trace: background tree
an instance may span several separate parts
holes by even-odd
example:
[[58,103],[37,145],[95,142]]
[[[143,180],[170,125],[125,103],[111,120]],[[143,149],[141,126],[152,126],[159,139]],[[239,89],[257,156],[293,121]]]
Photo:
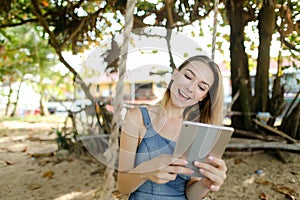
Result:
[[230,50],[231,70],[232,92],[232,97],[238,95],[238,100],[232,105],[232,110],[236,112],[241,112],[243,117],[240,117],[241,114],[235,115],[232,116],[232,124],[235,128],[244,129],[250,129],[251,121],[251,117],[250,115],[251,111],[250,102],[249,102],[251,95],[251,83],[249,71],[248,57],[245,51],[244,40],[245,42],[244,29],[249,21],[253,20],[252,8],[243,9],[246,3],[245,1],[231,0],[225,2],[227,16],[229,23],[231,32],[230,33]]
[[[232,115],[232,125],[237,129],[255,130],[252,120],[258,112],[269,112],[273,115],[280,115],[283,101],[276,101],[283,96],[282,85],[280,81],[280,66],[278,69],[277,82],[274,83],[272,93],[269,86],[270,46],[274,38],[280,41],[282,45],[282,50],[289,49],[292,56],[299,60],[299,21],[295,22],[299,15],[299,3],[295,0],[266,0],[262,1],[246,0],[223,0],[218,8],[223,17],[220,22],[221,26],[230,26],[230,36],[224,36],[220,33],[218,37],[227,39],[230,44],[230,62],[233,99],[237,99],[232,106],[233,111],[239,115]],[[0,3],[0,11],[1,29],[28,24],[32,24],[43,29],[41,35],[53,48],[59,59],[73,75],[73,80],[78,79],[88,99],[93,99],[89,86],[85,84],[74,68],[67,62],[62,53],[64,51],[71,51],[75,54],[83,51],[93,45],[97,44],[108,37],[112,38],[116,32],[122,31],[124,24],[125,7],[126,1],[119,0],[105,1],[93,0],[87,1],[81,0],[77,1],[57,0],[52,1],[36,0],[9,0]],[[139,0],[134,11],[134,29],[152,26],[181,31],[188,25],[198,25],[202,29],[200,21],[208,17],[214,6],[214,1],[160,0],[155,3]],[[288,131],[296,138],[299,127],[299,102],[291,110],[283,121],[282,129]],[[257,33],[260,44],[256,44],[253,38],[246,34],[245,28],[252,27]],[[46,55],[42,52],[36,52],[33,58],[39,66],[44,66],[39,59]],[[257,70],[254,85],[250,75],[250,69],[253,65]],[[252,60],[246,43],[251,43],[250,48],[257,51]],[[116,71],[119,67],[117,62],[112,61],[113,65],[109,66]],[[298,124],[295,129],[291,130],[286,127],[295,127],[289,123],[283,123],[288,121]],[[171,53],[169,54],[170,67],[175,68]],[[168,44],[172,36],[169,31],[165,38]],[[40,77],[52,76],[44,72],[40,71]],[[116,44],[111,47],[119,48]],[[218,47],[223,48],[220,42]],[[171,52],[170,44],[168,52]]]
[[[270,102],[275,101],[270,94],[280,94],[280,92],[270,92],[269,81],[270,45],[273,37],[282,42],[282,49],[289,48],[296,59],[299,54],[298,44],[299,24],[299,4],[296,0],[285,1],[273,0],[261,1],[245,0],[241,1],[233,0],[221,1],[219,9],[223,17],[221,24],[230,26],[230,50],[232,89],[232,96],[237,98],[232,108],[234,112],[240,114],[232,116],[232,125],[238,129],[253,129],[252,119],[256,117],[256,112],[270,112],[275,115],[275,110],[282,110],[282,105]],[[16,3],[10,0],[3,3],[1,11],[3,22],[1,28],[28,23],[34,23],[42,27],[44,31],[44,36],[55,50],[60,60],[70,71],[74,76],[78,75],[72,66],[62,57],[62,50],[70,50],[74,53],[82,51],[90,44],[98,42],[107,35],[113,35],[115,31],[120,31],[124,24],[125,5],[126,1],[117,0],[111,1],[47,1],[27,0]],[[214,1],[192,1],[170,0],[166,1],[158,0],[156,4],[145,1],[138,1],[134,14],[134,28],[141,28],[149,26],[158,26],[172,29],[183,30],[185,26],[198,22],[208,16],[214,5]],[[250,75],[249,57],[253,56],[247,52],[246,41],[252,43],[257,52],[257,63],[253,63],[257,68],[257,80],[253,85]],[[259,25],[254,25],[253,30],[258,30],[260,41],[258,45],[245,33],[245,27],[251,26],[249,22],[253,22]],[[88,86],[82,85],[88,97],[92,99]],[[112,24],[120,24],[119,29],[113,29]],[[171,55],[170,57],[170,66],[174,67]],[[275,91],[282,87],[277,83],[278,87],[273,87]],[[166,35],[166,40],[170,40],[170,35]],[[281,18],[282,26],[277,23]],[[153,21],[148,20],[151,15]],[[221,33],[218,37],[223,37]]]
[[[5,115],[9,115],[14,116],[15,114],[19,97],[20,88],[24,80],[24,76],[32,71],[32,66],[34,65],[33,60],[30,56],[30,52],[28,50],[25,46],[30,41],[24,41],[23,39],[19,38],[19,34],[26,32],[27,29],[24,29],[24,27],[20,27],[16,28],[10,28],[8,32],[1,31],[0,35],[0,39],[3,46],[2,50],[0,54],[0,74],[1,82],[8,86],[8,93],[6,94],[7,98],[7,102],[5,110]],[[16,89],[13,88],[13,85],[17,85],[18,85]],[[12,95],[15,92],[15,97],[13,100]],[[14,106],[11,108],[9,107]]]
[[257,111],[266,112],[268,109],[269,79],[268,80],[269,75],[270,57],[270,49],[272,38],[275,28],[275,24],[276,16],[275,11],[276,5],[276,1],[272,0],[267,1],[263,1],[258,17],[258,22],[259,40],[259,44],[257,64],[257,69],[255,85],[255,91],[256,109]]
[[38,35],[40,30],[37,30],[32,27],[32,28],[28,30],[26,34],[24,34],[24,39],[27,41],[33,41],[31,42],[27,42],[26,45],[30,53],[30,57],[32,58],[34,65],[34,78],[31,82],[33,85],[36,92],[40,94],[40,106],[39,104],[40,111],[40,115],[42,116],[48,113],[46,104],[48,100],[46,96],[48,85],[45,81],[53,78],[54,73],[51,68],[58,62],[55,56],[55,53],[52,48],[50,48],[46,40],[44,40]]
[[[278,83],[281,79],[284,73],[285,69],[289,69],[294,68],[294,71],[299,72],[299,67],[296,63],[299,59],[300,47],[299,49],[300,40],[299,36],[300,32],[300,22],[299,18],[300,12],[300,6],[298,1],[282,1],[275,6],[278,10],[277,15],[277,21],[275,24],[275,28],[279,35],[279,40],[281,44],[281,51],[279,51],[278,60],[278,72],[274,81],[273,88],[273,92],[274,94],[270,100],[269,108],[271,115],[277,116],[282,113],[282,110],[286,110],[283,116],[279,129],[283,131],[292,137],[300,140],[300,111],[299,113],[300,108],[299,97],[300,90],[298,87],[298,91],[295,95],[293,100],[290,104],[287,109],[285,109],[286,106],[283,102],[283,92],[289,92],[284,85]],[[290,59],[292,64],[288,66],[282,66],[283,59]],[[282,56],[282,51],[289,51],[291,56],[288,58]],[[296,76],[294,83],[299,86],[300,80]],[[269,121],[271,125],[273,125],[272,121]],[[280,105],[276,108],[276,105]]]
[[[230,0],[225,2],[226,14],[231,28],[230,39],[231,72],[232,88],[232,97],[237,96],[239,97],[232,107],[233,111],[239,113],[235,116],[232,116],[232,125],[237,128],[244,128],[253,130],[255,126],[252,125],[252,119],[256,117],[256,113],[261,112],[269,112],[275,117],[282,114],[283,93],[282,86],[279,79],[274,84],[273,91],[270,91],[269,75],[270,63],[270,48],[272,39],[278,32],[278,21],[283,21],[282,26],[289,30],[290,35],[298,34],[296,28],[290,28],[298,26],[294,26],[300,22],[290,22],[296,19],[299,14],[299,6],[296,1],[288,1],[287,5],[282,1],[238,1]],[[254,25],[253,31],[258,30],[259,44],[255,45],[254,40],[250,41],[253,45],[254,49],[258,46],[257,62],[255,63],[257,70],[255,85],[252,84],[249,72],[249,59],[250,55],[246,53],[245,42],[249,40],[245,34],[245,27],[249,26],[249,22],[256,22],[258,26]],[[299,52],[299,49],[295,48],[296,40],[290,40],[288,35],[284,35],[279,32],[283,45],[283,49],[289,48],[292,51]],[[283,13],[281,8],[284,3],[285,10],[289,10],[288,14]],[[278,94],[281,94],[282,100],[278,100]],[[254,93],[251,92],[251,88],[254,88]],[[271,100],[276,103],[270,102]],[[278,70],[282,72],[280,68]],[[240,117],[241,113],[243,117]]]
[[[39,31],[31,26],[19,26],[8,29],[7,33],[2,34],[4,49],[2,54],[1,71],[3,81],[9,86],[16,84],[18,85],[17,90],[15,92],[11,86],[8,94],[8,102],[6,108],[6,114],[9,115],[14,116],[16,111],[20,88],[22,83],[25,82],[34,89],[34,91],[40,94],[40,114],[44,115],[48,113],[47,107],[47,103],[50,98],[56,97],[62,100],[64,100],[71,97],[72,90],[71,86],[72,86],[70,79],[69,74],[62,75],[59,71],[53,69],[54,65],[57,64],[57,59],[53,50],[48,44],[46,40],[42,39],[39,35]],[[16,98],[12,99],[10,96],[14,93],[16,93]],[[10,109],[8,108],[12,104],[14,106]],[[11,103],[10,98],[14,101]],[[22,39],[19,35],[23,35]],[[10,110],[11,113],[7,112]]]

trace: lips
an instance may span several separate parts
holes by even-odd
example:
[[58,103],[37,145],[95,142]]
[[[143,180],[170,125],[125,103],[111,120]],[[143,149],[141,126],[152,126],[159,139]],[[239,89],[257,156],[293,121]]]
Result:
[[178,88],[178,93],[180,98],[183,99],[188,100],[192,98],[190,97],[183,92],[179,89]]

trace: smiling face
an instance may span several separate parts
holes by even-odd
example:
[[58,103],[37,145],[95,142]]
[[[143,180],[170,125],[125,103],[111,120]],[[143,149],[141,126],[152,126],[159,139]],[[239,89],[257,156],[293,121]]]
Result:
[[179,71],[175,70],[172,76],[173,82],[170,89],[170,95],[172,104],[177,107],[184,108],[191,105],[203,100],[208,94],[209,88],[213,85],[214,81],[214,75],[212,71],[208,65],[200,61],[195,60],[191,61],[186,65]]

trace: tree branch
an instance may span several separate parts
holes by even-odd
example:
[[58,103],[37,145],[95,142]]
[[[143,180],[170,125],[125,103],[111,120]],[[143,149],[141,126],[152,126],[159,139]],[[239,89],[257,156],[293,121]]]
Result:
[[284,44],[286,47],[290,49],[295,51],[300,52],[300,49],[298,49],[297,50],[296,45],[293,44],[286,40],[284,34],[282,30],[281,32],[281,26],[280,28],[277,24],[276,26],[276,30],[279,32],[280,36],[280,39]]
[[29,19],[27,20],[21,20],[21,21],[17,23],[7,24],[2,24],[0,25],[0,29],[3,28],[14,27],[18,26],[23,25],[30,22],[38,22],[38,19]]
[[80,24],[76,29],[77,30],[73,31],[71,35],[64,40],[61,46],[63,47],[66,43],[67,41],[72,39],[82,28],[86,22],[87,20],[87,18],[84,18]]
[[264,124],[263,124],[257,120],[255,119],[253,119],[254,122],[261,127],[262,127],[278,135],[279,135],[284,138],[290,141],[290,142],[297,143],[297,140],[291,137],[282,131],[276,129],[271,126]]
[[56,52],[59,57],[59,59],[70,71],[74,76],[74,80],[76,78],[78,83],[80,84],[88,99],[92,100],[93,98],[89,91],[88,87],[87,87],[82,79],[72,66],[66,61],[62,55],[61,48],[53,32],[50,30],[48,25],[39,7],[37,0],[31,0],[32,3],[34,8],[34,12],[36,15],[39,22],[43,27],[50,37],[51,44],[54,48]]
[[253,139],[246,139],[236,138],[232,138],[227,146],[227,148],[246,149],[278,149],[291,150],[300,151],[300,143],[289,144],[282,142],[264,142],[259,140]]
[[165,0],[165,4],[167,16],[167,27],[168,29],[172,29],[174,24],[173,15],[173,4],[174,6],[173,0]]
[[300,49],[297,49],[295,45],[292,44],[285,39],[283,39],[283,43],[290,49],[295,51],[300,52]]
[[52,45],[55,49],[58,54],[61,54],[61,49],[59,44],[54,34],[49,28],[48,24],[45,19],[40,9],[37,1],[35,0],[31,0],[32,3],[34,8],[34,11],[33,11],[36,15],[39,23],[44,27],[45,31],[49,34],[51,43]]

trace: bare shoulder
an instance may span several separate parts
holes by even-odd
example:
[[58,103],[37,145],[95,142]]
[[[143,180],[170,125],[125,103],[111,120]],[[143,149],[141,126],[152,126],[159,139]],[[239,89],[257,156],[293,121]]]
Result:
[[139,134],[140,130],[140,129],[143,125],[143,121],[141,112],[139,108],[137,108],[139,107],[129,108],[125,116],[122,127],[122,131],[128,134],[133,136],[137,136]]
[[140,109],[138,107],[134,107],[129,109],[128,110],[125,117],[124,122],[124,123],[128,122],[140,124],[141,121],[142,123],[142,115]]
[[[140,130],[144,130],[145,128],[145,127],[142,114],[140,109],[139,107],[129,108],[125,116],[125,118],[123,124],[124,130],[132,130],[133,128],[137,128]],[[151,120],[155,118],[157,118],[156,117],[160,111],[159,108],[159,106],[146,106],[145,108],[147,109],[150,116]]]

